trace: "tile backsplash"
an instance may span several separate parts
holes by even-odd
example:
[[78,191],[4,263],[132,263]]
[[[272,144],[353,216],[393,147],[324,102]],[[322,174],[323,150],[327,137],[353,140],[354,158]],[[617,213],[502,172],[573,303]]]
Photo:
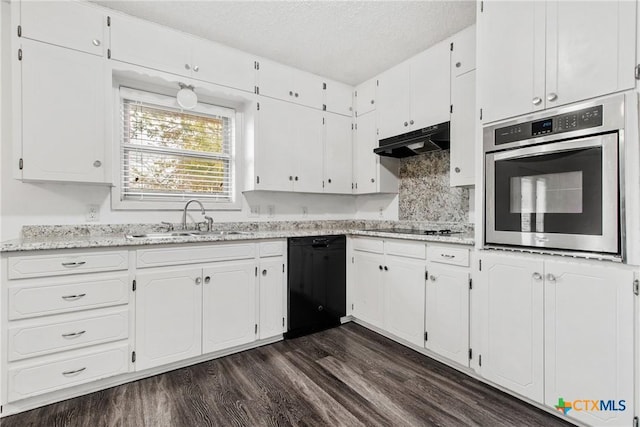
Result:
[[449,178],[450,152],[446,150],[400,159],[399,216],[399,220],[443,222],[460,222],[465,223],[469,221],[469,188],[450,187]]

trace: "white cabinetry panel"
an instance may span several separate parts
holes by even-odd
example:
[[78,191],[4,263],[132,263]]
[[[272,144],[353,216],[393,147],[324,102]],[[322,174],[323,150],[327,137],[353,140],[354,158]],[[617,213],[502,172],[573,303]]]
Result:
[[324,192],[338,194],[352,194],[353,172],[352,122],[351,117],[334,114],[324,114]]
[[259,317],[259,339],[269,338],[280,335],[285,331],[286,301],[285,293],[286,285],[286,274],[284,270],[284,258],[280,257],[276,257],[261,260],[258,268],[260,312]]

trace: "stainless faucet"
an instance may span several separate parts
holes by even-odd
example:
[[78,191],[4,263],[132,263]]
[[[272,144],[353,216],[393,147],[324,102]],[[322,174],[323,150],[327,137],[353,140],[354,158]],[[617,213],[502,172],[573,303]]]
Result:
[[193,202],[195,202],[200,206],[202,215],[206,218],[206,214],[205,209],[201,202],[195,199],[190,199],[192,200],[187,201],[184,208],[182,220],[182,229],[185,230],[187,229],[186,220],[187,222],[187,210],[189,205]]

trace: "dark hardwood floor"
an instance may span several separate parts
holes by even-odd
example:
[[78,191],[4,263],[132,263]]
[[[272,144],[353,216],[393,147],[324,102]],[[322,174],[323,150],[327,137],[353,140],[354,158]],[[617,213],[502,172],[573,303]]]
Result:
[[353,323],[338,328],[236,354],[5,418],[0,423],[1,427],[52,426],[254,426],[298,425],[359,426],[565,426],[570,425],[550,415]]

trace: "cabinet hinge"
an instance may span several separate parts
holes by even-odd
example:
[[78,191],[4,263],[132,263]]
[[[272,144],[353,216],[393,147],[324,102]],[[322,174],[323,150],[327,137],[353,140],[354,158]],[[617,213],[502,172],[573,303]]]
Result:
[[131,359],[132,363],[135,363],[136,361],[136,353],[134,350],[132,353]]
[[636,279],[633,282],[633,286],[635,296],[636,295],[640,295],[640,280]]
[[352,191],[354,188],[354,183],[352,183]]
[[376,86],[379,86],[379,80],[376,80]]
[[284,329],[285,323],[285,319],[283,316],[282,321],[282,326]]
[[258,70],[260,69],[260,65],[258,61],[254,61],[254,69]]
[[357,97],[358,96],[357,91],[354,91],[354,96]]
[[636,80],[640,80],[640,64],[639,64],[635,66],[635,78]]
[[107,58],[110,59],[111,59],[111,49],[107,49]]
[[471,360],[472,360],[472,354],[473,356],[472,350],[473,349],[469,348],[468,353],[468,359]]
[[450,51],[453,51],[454,49],[454,44],[452,41],[450,44]]
[[23,170],[23,167],[24,163],[22,158],[20,158],[19,161],[19,170]]
[[358,184],[356,181],[355,186],[356,191],[358,188]]
[[257,106],[257,110],[260,110],[260,104],[258,101]]
[[454,105],[450,104],[450,113],[453,113],[453,106]]
[[325,183],[323,179],[322,184],[322,188],[325,188]]
[[[327,109],[326,104],[323,104],[322,107],[322,111],[326,111]],[[323,122],[324,124],[324,120],[323,118]]]
[[285,264],[282,264],[282,271],[284,274],[285,270]]
[[107,16],[107,26],[110,27],[111,25],[111,17],[109,16]]
[[[325,123],[325,118],[323,116],[322,122],[324,126]],[[325,108],[327,107],[323,105],[323,108]]]
[[[635,416],[633,420],[633,427],[639,427],[639,420],[637,416]],[[0,411],[1,413],[1,408]]]
[[256,183],[259,184],[260,182],[259,176],[256,176]]
[[259,94],[259,88],[258,86],[254,86],[254,92],[255,94]]
[[352,302],[351,308],[353,312],[354,309],[354,304]]
[[428,271],[425,271],[425,280],[428,280]]
[[376,135],[379,135],[379,129],[376,129]]
[[17,36],[20,37],[21,37],[22,33],[22,29],[21,25],[18,25],[17,28]]
[[323,90],[326,90],[327,88],[327,84],[323,82]]
[[259,333],[258,332],[258,326],[256,323],[254,329],[255,334]]
[[137,283],[135,278],[132,282],[132,291],[134,291],[135,292],[137,288]]
[[22,49],[18,49],[18,60],[21,61],[23,56]]
[[359,129],[357,127],[357,123],[355,123],[355,130]]
[[427,340],[428,342],[428,332],[425,332],[424,338],[426,342]]
[[480,120],[484,119],[483,118],[483,110],[481,107],[480,112]]
[[354,258],[352,255],[352,265],[354,262]]
[[480,354],[478,357],[478,362],[479,366],[482,366],[482,358]]
[[480,3],[480,11],[483,12],[483,6],[484,2],[482,0]]
[[351,124],[352,130],[354,130],[354,124],[353,123]]
[[479,271],[482,271],[482,262],[483,261],[479,260]]
[[256,265],[255,270],[255,275],[257,278],[258,272],[258,268]]
[[473,285],[472,278],[469,278],[469,288],[470,290],[473,289]]

